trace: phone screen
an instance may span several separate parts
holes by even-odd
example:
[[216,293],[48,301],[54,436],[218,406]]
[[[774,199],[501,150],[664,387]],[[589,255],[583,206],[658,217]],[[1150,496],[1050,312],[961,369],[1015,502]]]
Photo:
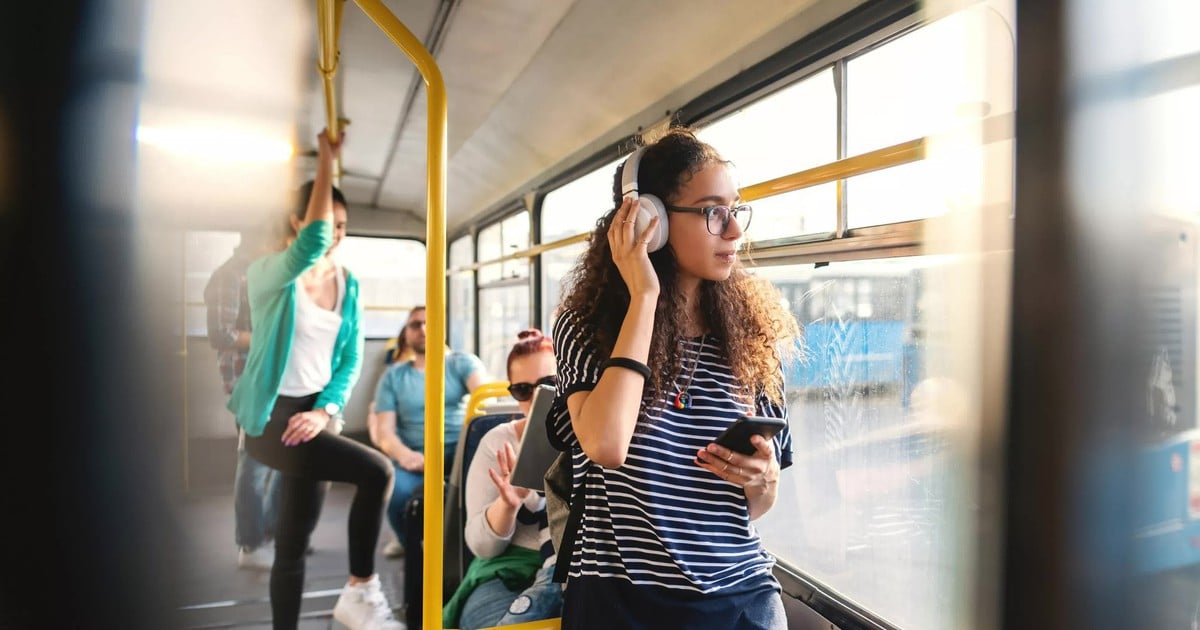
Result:
[[742,416],[716,439],[716,443],[733,451],[746,455],[753,455],[757,451],[750,440],[752,435],[760,435],[768,439],[772,438],[787,424],[784,419],[752,416]]

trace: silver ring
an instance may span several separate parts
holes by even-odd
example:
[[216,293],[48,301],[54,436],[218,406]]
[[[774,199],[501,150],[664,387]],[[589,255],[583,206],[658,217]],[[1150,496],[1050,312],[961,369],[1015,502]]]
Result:
[[738,467],[737,468],[737,474],[740,476],[744,476],[742,472],[742,470],[740,466]]
[[632,220],[624,220],[620,222],[624,224],[635,222]]
[[726,472],[727,471],[729,467],[729,463],[727,462],[725,462],[723,469],[722,467],[722,472]]

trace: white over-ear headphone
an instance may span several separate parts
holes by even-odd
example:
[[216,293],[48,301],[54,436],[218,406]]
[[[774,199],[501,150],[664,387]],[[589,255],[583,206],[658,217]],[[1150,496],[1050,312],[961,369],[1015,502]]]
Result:
[[640,235],[648,226],[650,221],[654,216],[658,216],[659,220],[655,235],[647,246],[647,252],[655,252],[666,245],[668,238],[668,220],[665,204],[653,194],[639,195],[637,178],[639,162],[646,147],[640,147],[631,155],[627,158],[622,167],[622,197],[637,200],[638,210],[635,222],[635,234]]

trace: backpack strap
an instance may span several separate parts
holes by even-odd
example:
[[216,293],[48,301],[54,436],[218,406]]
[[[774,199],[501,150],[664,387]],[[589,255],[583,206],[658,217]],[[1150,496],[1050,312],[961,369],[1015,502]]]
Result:
[[586,472],[585,477],[578,487],[572,490],[569,502],[569,515],[565,525],[555,564],[555,569],[553,577],[553,581],[557,583],[566,583],[571,561],[575,550],[577,534],[581,523],[584,509],[584,490],[586,478]]

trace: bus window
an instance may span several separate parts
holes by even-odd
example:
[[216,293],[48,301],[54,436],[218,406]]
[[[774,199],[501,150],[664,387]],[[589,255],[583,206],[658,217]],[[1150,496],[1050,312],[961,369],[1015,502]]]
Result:
[[386,339],[395,336],[413,306],[425,303],[425,274],[426,250],[425,245],[415,240],[403,239],[347,236],[334,252],[334,258],[358,277],[360,288],[360,300],[364,308],[363,331],[367,339]]
[[[478,260],[482,262],[500,258],[528,248],[530,244],[530,231],[529,212],[521,211],[480,231],[478,237]],[[481,285],[501,279],[524,278],[529,277],[529,259],[518,259],[481,267],[478,278]]]
[[753,268],[753,273],[771,280],[784,296],[802,325],[804,356],[785,368],[795,468],[783,474],[777,505],[757,523],[766,545],[783,562],[799,568],[847,598],[903,628],[941,627],[944,613],[936,603],[948,599],[957,574],[955,548],[945,544],[968,506],[954,501],[948,490],[952,473],[941,427],[923,405],[909,403],[913,389],[927,376],[922,373],[923,337],[910,332],[918,323],[913,310],[925,258],[910,258],[833,264],[814,270],[811,265]]
[[[847,155],[855,155],[914,139],[965,128],[1013,112],[1011,69],[994,64],[987,73],[978,72],[982,58],[996,54],[996,46],[1011,52],[1013,46],[1010,31],[999,14],[982,9],[956,13],[847,61]],[[947,166],[921,161],[852,178],[847,183],[848,227],[853,228],[942,215],[948,210],[947,204],[973,202],[972,196],[978,194],[978,169],[971,164],[982,157],[976,153],[958,158],[962,165],[955,177],[962,181],[947,181],[944,175]],[[1001,141],[987,149],[1007,161],[1012,141]]]
[[482,306],[479,322],[480,350],[478,355],[486,367],[490,376],[495,379],[505,379],[507,372],[507,357],[517,332],[529,327],[531,314],[528,283],[514,284],[480,288],[479,299]]
[[[506,357],[515,334],[531,325],[529,270],[529,259],[518,259],[481,267],[479,271],[479,303],[484,307],[479,314],[479,355],[491,376],[499,378],[506,373]],[[480,261],[493,260],[528,248],[530,243],[530,220],[528,211],[521,211],[479,231],[478,240],[478,256]]]
[[185,285],[183,289],[185,304],[185,336],[207,337],[206,310],[204,299],[204,290],[213,271],[231,256],[240,241],[240,234],[235,231],[190,231],[184,234],[183,275]]
[[[720,148],[723,157],[733,162],[741,186],[754,184],[837,160],[837,99],[832,68],[827,68],[808,78],[740,110],[701,129],[697,134],[702,140]],[[829,183],[752,202],[755,217],[745,237],[751,241],[761,241],[786,236],[833,232],[836,226],[836,183]]]
[[1192,610],[1179,610],[1181,601],[1197,602],[1200,585],[1200,470],[1200,430],[1196,410],[1197,301],[1198,229],[1194,218],[1152,216],[1146,240],[1147,276],[1143,283],[1141,350],[1136,366],[1145,402],[1135,424],[1140,441],[1136,457],[1135,513],[1133,538],[1134,564],[1139,595],[1137,599],[1153,618],[1182,622],[1178,615],[1188,612],[1193,622],[1200,620],[1200,603]]
[[[473,333],[475,320],[475,271],[467,271],[451,272],[448,278],[448,330],[450,347],[460,350],[475,353],[475,338]],[[472,236],[467,235],[457,239],[450,244],[448,254],[448,266],[453,269],[474,263],[474,240]]]
[[[541,241],[545,243],[589,232],[595,228],[596,222],[612,206],[612,186],[617,166],[623,161],[622,157],[546,194],[541,205]],[[554,310],[558,304],[562,289],[561,282],[587,246],[584,242],[546,252],[541,256],[542,270],[541,275],[542,299],[541,327],[548,332],[552,325]]]

